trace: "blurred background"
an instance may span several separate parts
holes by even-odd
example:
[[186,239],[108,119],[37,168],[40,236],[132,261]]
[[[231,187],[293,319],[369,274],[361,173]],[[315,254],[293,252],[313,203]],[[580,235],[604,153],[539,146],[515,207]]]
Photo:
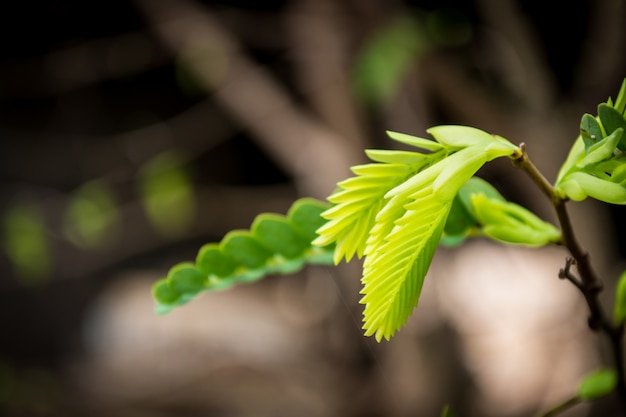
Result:
[[[446,403],[460,416],[531,416],[571,396],[583,374],[611,360],[603,340],[586,328],[586,307],[574,287],[556,278],[566,254],[558,248],[535,250],[503,247],[480,241],[438,251],[413,318],[389,343],[362,337],[358,261],[335,268],[313,266],[291,276],[271,276],[258,283],[203,296],[165,316],[156,316],[149,288],[175,263],[194,259],[201,244],[217,241],[229,230],[248,227],[258,212],[285,212],[296,197],[326,197],[354,164],[366,162],[363,148],[399,148],[384,135],[388,129],[425,137],[427,127],[447,123],[471,125],[526,145],[531,158],[552,182],[577,133],[580,117],[617,92],[626,74],[626,3],[622,0],[583,1],[548,9],[545,1],[424,1],[291,0],[259,1],[157,0],[68,2],[6,2],[0,8],[0,414],[10,416],[298,416],[379,417],[437,416]],[[609,305],[615,279],[625,267],[624,210],[586,202],[571,207],[576,228],[606,285],[604,299]],[[525,205],[549,221],[554,219],[549,204],[509,162],[497,160],[479,172],[510,199]],[[567,416],[612,415],[616,399],[609,397],[592,405],[580,405]]]

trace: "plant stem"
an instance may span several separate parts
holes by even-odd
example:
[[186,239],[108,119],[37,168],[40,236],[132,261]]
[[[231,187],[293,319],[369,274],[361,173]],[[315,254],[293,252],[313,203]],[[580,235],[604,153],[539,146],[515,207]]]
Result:
[[558,405],[544,413],[538,417],[552,417],[567,410],[581,402],[578,397],[574,397]]
[[[615,325],[605,313],[600,302],[599,295],[602,289],[602,285],[591,265],[588,253],[583,250],[575,236],[571,221],[565,205],[566,200],[556,195],[553,187],[529,159],[523,142],[520,146],[521,154],[513,159],[514,165],[526,172],[535,183],[551,201],[556,213],[561,229],[561,244],[570,252],[572,259],[567,260],[565,268],[559,275],[570,280],[581,292],[589,308],[590,314],[588,324],[593,331],[603,332],[609,339],[613,356],[615,368],[618,375],[618,383],[616,391],[623,409],[626,413],[626,381],[624,371],[624,360],[622,352],[622,337],[624,329],[622,325]],[[577,281],[569,272],[569,268],[572,264],[576,265],[580,277]]]

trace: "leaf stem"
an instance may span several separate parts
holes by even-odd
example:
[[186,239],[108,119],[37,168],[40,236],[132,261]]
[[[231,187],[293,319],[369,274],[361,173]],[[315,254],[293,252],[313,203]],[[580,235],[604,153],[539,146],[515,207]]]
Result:
[[[591,330],[602,332],[609,338],[618,380],[616,391],[623,409],[626,413],[626,381],[624,371],[624,360],[622,352],[622,339],[624,327],[613,323],[606,315],[600,302],[599,295],[602,290],[602,283],[597,277],[591,265],[588,253],[582,249],[576,238],[565,203],[568,201],[556,195],[553,187],[530,160],[526,152],[525,143],[520,144],[521,154],[513,156],[513,164],[526,172],[533,181],[550,200],[555,210],[561,229],[561,244],[570,252],[571,257],[566,260],[565,268],[559,272],[559,277],[567,279],[579,289],[584,297],[590,312],[588,323]],[[570,267],[575,264],[580,278],[576,277],[570,273]]]
[[559,404],[553,408],[544,413],[541,414],[537,417],[552,417],[567,410],[580,403],[580,399],[576,396],[569,399]]

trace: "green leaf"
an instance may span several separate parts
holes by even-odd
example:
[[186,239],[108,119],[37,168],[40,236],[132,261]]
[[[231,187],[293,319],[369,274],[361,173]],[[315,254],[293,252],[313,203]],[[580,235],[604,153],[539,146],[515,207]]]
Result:
[[195,264],[189,263],[181,263],[171,268],[168,274],[168,279],[159,281],[153,285],[153,296],[156,302],[155,310],[159,314],[164,314],[194,298],[200,291],[214,291],[227,289],[237,284],[251,283],[271,274],[282,273],[292,273],[300,269],[306,264],[332,264],[334,246],[320,247],[312,246],[311,241],[316,229],[326,221],[319,214],[329,207],[326,203],[310,198],[305,198],[296,201],[289,209],[287,217],[275,214],[266,213],[258,215],[252,226],[253,232],[241,230],[228,233],[220,243],[209,243],[202,246],[197,255]]
[[[444,235],[447,237],[453,236],[460,237],[462,242],[464,236],[474,227],[478,224],[476,221],[466,208],[461,199],[459,191],[454,199],[447,219],[444,228]],[[457,243],[455,241],[451,244]]]
[[595,117],[589,114],[584,114],[581,120],[580,131],[583,140],[585,145],[585,150],[589,150],[587,149],[599,141],[604,137],[602,130],[598,122]]
[[463,129],[442,127],[433,131],[437,140],[449,143],[470,143],[471,145],[433,163],[385,194],[386,203],[376,217],[367,241],[362,282],[364,295],[360,302],[365,304],[364,323],[365,335],[375,335],[377,341],[390,338],[406,321],[417,305],[424,279],[439,241],[454,198],[459,190],[485,162],[499,156],[512,155],[519,149],[510,143],[487,134],[481,136],[472,128],[467,128],[467,134],[476,136],[471,140],[463,141],[462,137]]
[[581,383],[578,389],[578,397],[582,400],[589,401],[597,399],[607,395],[614,391],[617,385],[618,379],[616,371],[612,369],[600,369],[586,376]]
[[414,172],[414,166],[401,164],[367,164],[351,168],[358,175],[338,183],[339,190],[327,198],[329,202],[336,204],[322,213],[323,217],[329,221],[317,230],[318,237],[312,243],[316,245],[323,246],[336,242],[335,255],[335,263],[339,263],[344,256],[347,262],[356,254],[359,258],[363,256],[369,231],[372,227],[378,212],[384,204],[384,196],[387,191],[401,183]]
[[237,265],[237,262],[222,252],[219,245],[215,243],[210,243],[202,246],[196,258],[196,265],[198,269],[208,276],[214,276],[223,278],[231,275],[234,271]]
[[158,303],[167,305],[176,304],[180,298],[181,294],[177,292],[172,289],[167,278],[163,278],[155,283],[152,288],[152,294],[155,299]]
[[251,227],[251,233],[261,245],[269,249],[274,253],[280,254],[289,259],[299,257],[310,245],[310,241],[308,241],[294,230],[286,217],[277,214],[265,213],[256,217]]
[[449,246],[454,246],[462,242],[468,234],[475,232],[479,225],[475,215],[471,199],[474,194],[485,194],[489,199],[496,200],[505,201],[504,197],[490,184],[482,178],[476,177],[471,177],[460,189],[453,201],[452,205],[444,230],[444,235],[442,239],[443,244]]
[[618,283],[616,289],[615,299],[613,309],[613,314],[614,320],[617,325],[622,325],[626,320],[626,271],[624,271],[619,278]]
[[417,191],[413,202],[405,205],[406,211],[403,216],[395,221],[395,227],[365,260],[362,282],[364,286],[361,292],[364,295],[360,302],[366,304],[364,312],[364,327],[366,336],[375,335],[377,342],[384,338],[388,340],[406,321],[417,304],[425,276],[439,241],[452,201],[439,200],[433,192],[432,185],[421,192]]
[[575,201],[581,201],[588,197],[591,197],[598,200],[613,204],[626,204],[626,190],[622,185],[606,180],[601,179],[584,172],[572,172],[564,178],[562,180],[555,189],[561,194]]
[[[387,135],[392,139],[398,142],[402,143],[418,148],[434,152],[444,149],[446,146],[439,142],[406,134],[392,131],[387,131]],[[396,151],[385,151],[388,153],[399,153]],[[400,152],[399,154],[401,155],[404,153]]]
[[169,270],[167,279],[170,287],[173,293],[184,294],[195,294],[203,290],[208,278],[206,275],[196,268],[194,264],[189,262],[185,262],[176,265]]
[[292,228],[309,242],[311,242],[318,236],[316,230],[326,223],[326,220],[320,215],[328,208],[328,204],[312,198],[301,198],[292,204],[287,214],[287,218]]
[[235,230],[229,232],[224,238],[220,244],[220,248],[225,254],[244,266],[251,269],[257,268],[263,265],[272,254],[271,251],[261,245],[248,231],[242,230]]
[[614,154],[619,142],[623,135],[624,129],[618,128],[609,135],[586,149],[586,154],[581,161],[577,163],[577,167],[584,168],[611,158]]
[[493,239],[504,243],[525,245],[535,247],[560,242],[561,234],[559,230],[551,224],[543,221],[534,214],[523,207],[511,202],[488,198],[486,195],[480,193],[471,195],[471,203],[473,207],[473,212],[476,218],[482,226],[482,230],[485,235]]
[[616,130],[616,129],[621,128],[626,130],[626,121],[620,112],[612,106],[611,106],[606,103],[603,103],[598,106],[598,117],[603,128],[607,136]]

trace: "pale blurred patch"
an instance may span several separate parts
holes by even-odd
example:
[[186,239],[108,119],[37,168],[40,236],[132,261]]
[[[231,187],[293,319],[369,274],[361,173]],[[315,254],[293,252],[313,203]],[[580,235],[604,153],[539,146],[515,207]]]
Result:
[[566,252],[557,248],[530,249],[502,246],[477,240],[452,253],[445,264],[437,263],[433,276],[437,283],[437,291],[444,314],[460,334],[464,360],[478,387],[474,399],[482,415],[516,415],[550,407],[572,396],[584,374],[598,364],[596,338],[586,326],[587,308],[581,296],[571,283],[559,280],[557,274],[564,264]]

